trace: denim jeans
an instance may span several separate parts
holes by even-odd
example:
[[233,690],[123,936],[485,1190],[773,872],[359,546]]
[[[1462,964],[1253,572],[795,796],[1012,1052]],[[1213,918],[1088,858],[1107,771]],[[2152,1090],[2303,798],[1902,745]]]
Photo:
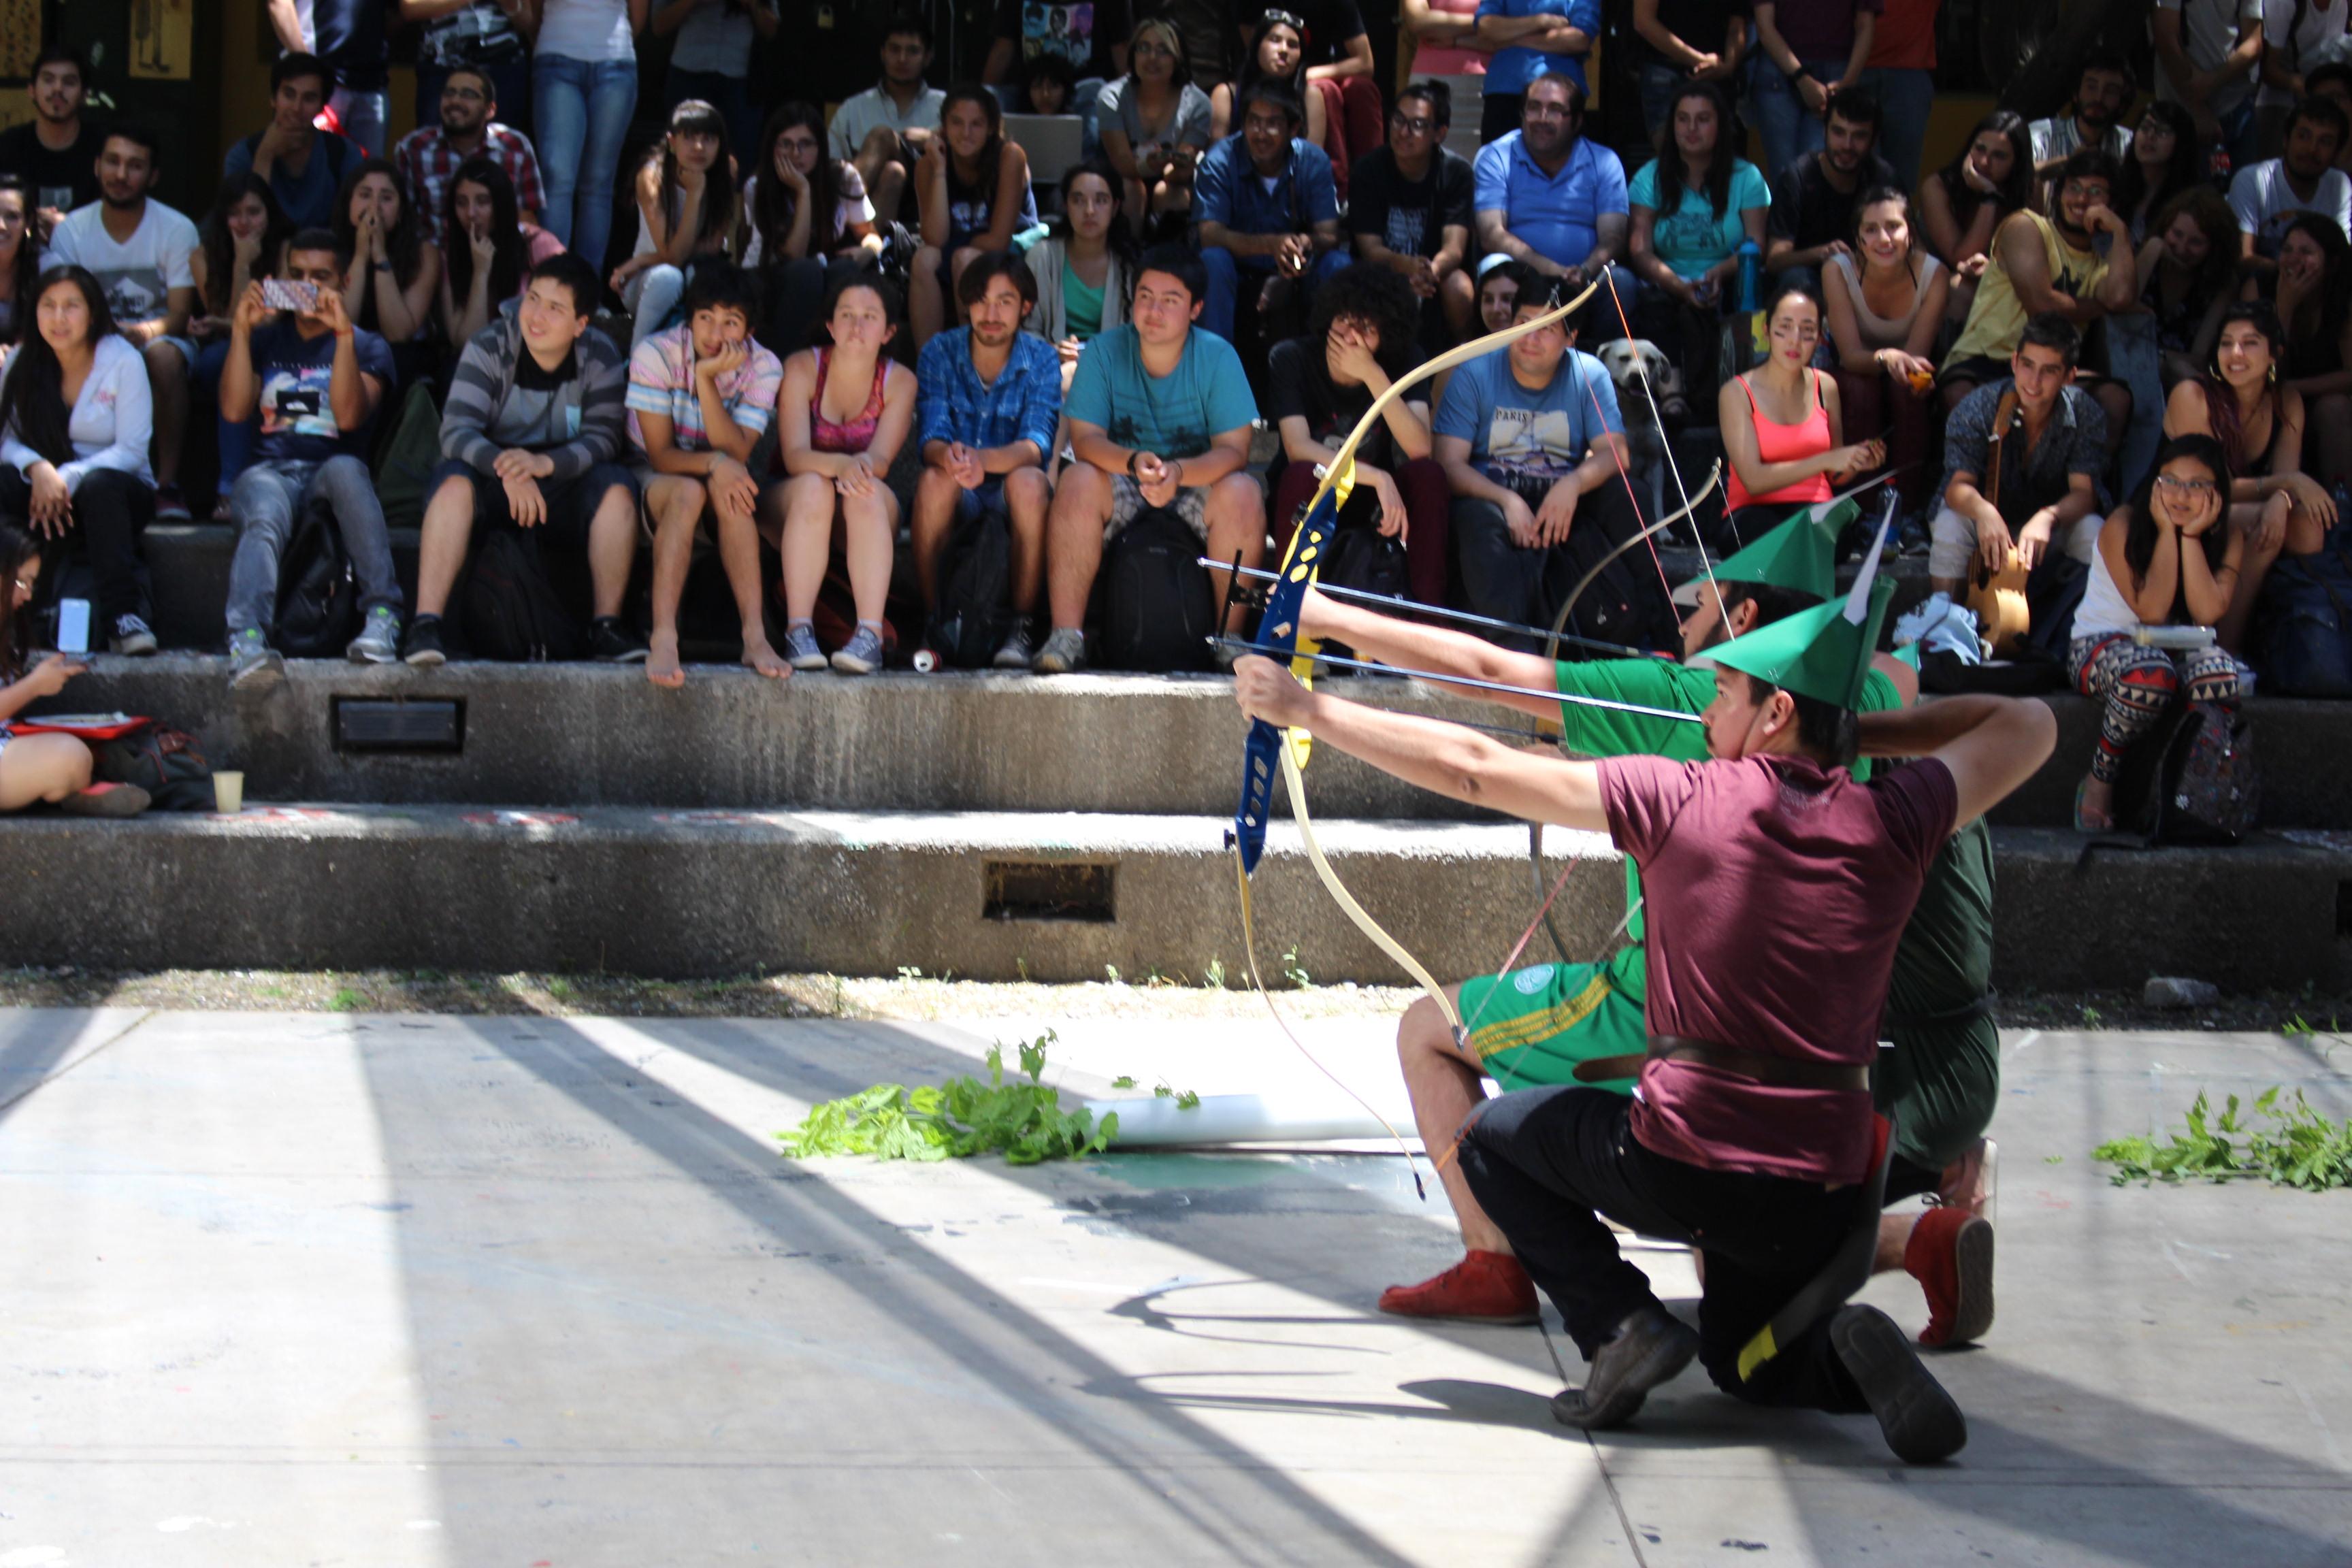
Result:
[[338,116],[343,135],[362,146],[372,157],[386,157],[386,125],[388,111],[388,92],[383,89],[359,90],[338,88],[328,101]]
[[264,460],[244,470],[232,491],[232,510],[239,532],[231,565],[225,620],[231,637],[247,629],[272,630],[277,602],[280,559],[309,502],[320,500],[329,508],[361,590],[362,614],[381,606],[400,612],[403,598],[388,540],[387,526],[366,464],[357,457],[341,454],[321,463]]
[[2161,377],[2161,351],[2154,316],[2143,310],[2107,317],[2104,324],[2109,376],[2124,384],[2132,395],[2133,410],[2118,455],[2118,474],[2124,493],[2130,493],[2151,467],[2161,440],[2165,401]]
[[[1198,321],[1201,327],[1232,342],[1234,339],[1237,302],[1244,272],[1255,287],[1272,275],[1271,262],[1243,268],[1230,250],[1206,246],[1200,254],[1209,278],[1205,308]],[[1344,246],[1321,254],[1303,281],[1309,291],[1347,266],[1352,258]]]
[[1936,94],[1933,72],[1920,68],[1873,68],[1864,73],[1864,85],[1879,99],[1884,116],[1878,150],[1893,168],[1898,187],[1908,192],[1917,189],[1927,130]]
[[568,248],[587,260],[602,279],[606,273],[615,178],[636,96],[637,81],[635,61],[588,61],[542,53],[532,62],[537,149],[548,207],[542,225]]
[[[1825,142],[1825,126],[1822,117],[1808,111],[1794,85],[1761,49],[1756,52],[1751,69],[1750,94],[1757,130],[1762,141],[1768,167],[1763,172],[1769,181],[1802,153],[1820,150]],[[1805,71],[1825,86],[1843,75],[1845,59],[1802,60]]]
[[[494,65],[483,68],[489,73],[496,100],[496,121],[518,128],[530,123],[530,58],[527,50],[520,50]],[[416,68],[415,110],[417,124],[427,126],[438,124],[440,97],[451,68],[421,63]]]
[[1653,148],[1659,144],[1673,97],[1687,79],[1684,71],[1675,67],[1652,61],[1640,67],[1638,89],[1645,139]]
[[653,332],[663,329],[682,298],[688,282],[687,273],[678,267],[664,263],[643,270],[631,279],[624,293],[624,302],[632,313],[631,352]]

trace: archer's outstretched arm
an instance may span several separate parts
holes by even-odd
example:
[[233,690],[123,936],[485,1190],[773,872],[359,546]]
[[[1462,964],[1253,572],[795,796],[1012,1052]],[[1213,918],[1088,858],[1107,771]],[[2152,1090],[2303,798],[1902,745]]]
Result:
[[1858,716],[1860,751],[1868,756],[1932,756],[1943,762],[1953,774],[1958,799],[1956,822],[1964,824],[1985,813],[2032,776],[2053,752],[2057,727],[2053,710],[2041,700],[1966,693],[1906,708]]
[[1324,743],[1425,789],[1530,820],[1594,831],[1607,831],[1597,768],[1594,763],[1562,760],[1547,750],[1517,751],[1445,721],[1374,709],[1304,689],[1285,668],[1261,657],[1248,655],[1234,665],[1237,701],[1247,715],[1280,727],[1305,728]]
[[[1309,637],[1346,642],[1359,656],[1437,680],[1448,675],[1542,691],[1557,689],[1556,664],[1538,655],[1509,651],[1475,636],[1408,622],[1379,611],[1348,605],[1320,594],[1310,585],[1301,605],[1301,627]],[[1531,696],[1487,692],[1470,688],[1455,688],[1457,692],[1548,719],[1559,719],[1559,702]]]

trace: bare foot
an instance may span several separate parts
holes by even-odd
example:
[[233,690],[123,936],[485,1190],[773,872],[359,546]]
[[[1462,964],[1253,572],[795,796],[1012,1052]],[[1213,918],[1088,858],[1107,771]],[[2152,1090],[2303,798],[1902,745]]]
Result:
[[678,652],[678,639],[675,631],[656,632],[650,637],[649,651],[645,667],[648,680],[656,685],[674,689],[683,687],[685,677]]
[[2084,831],[2100,833],[2113,831],[2114,784],[2086,774],[2080,786],[2075,814],[2077,828]]
[[791,668],[761,636],[746,639],[740,661],[764,678],[774,679],[787,679],[792,673]]

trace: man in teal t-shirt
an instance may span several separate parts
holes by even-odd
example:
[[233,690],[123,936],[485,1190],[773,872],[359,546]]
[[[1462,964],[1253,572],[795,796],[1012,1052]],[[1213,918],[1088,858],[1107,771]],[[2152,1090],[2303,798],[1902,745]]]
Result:
[[[1906,1268],[1923,1282],[1932,1312],[1927,1343],[1954,1342],[1980,1334],[1990,1321],[1990,1226],[1971,1207],[1977,1152],[1998,1096],[1998,1043],[1986,1008],[1990,952],[1990,852],[1986,829],[1978,822],[1956,834],[1935,863],[1898,949],[1890,986],[1888,1025],[1897,1045],[1879,1070],[1879,1100],[1897,1127],[1888,1200],[1951,1187],[1956,1203],[1885,1222],[1879,1266]],[[1629,945],[1593,963],[1545,963],[1465,981],[1454,990],[1475,1068],[1431,1003],[1417,1003],[1399,1032],[1401,1054],[1425,1146],[1444,1148],[1481,1094],[1478,1078],[1490,1075],[1503,1089],[1576,1083],[1631,1091],[1633,1077],[1622,1069],[1647,1051],[1646,979],[1638,874],[1626,861]],[[1592,758],[1643,753],[1698,762],[1709,755],[1704,724],[1577,703],[1582,696],[1698,717],[1714,699],[1716,671],[1655,658],[1559,663],[1310,595],[1303,629],[1354,646],[1360,657],[1417,670],[1560,692],[1558,704],[1529,696],[1494,699],[1562,724],[1562,750]],[[1681,591],[1684,658],[1822,602],[1833,586],[1832,543],[1854,509],[1842,504],[1816,521],[1809,507]],[[1531,1322],[1537,1295],[1501,1235],[1449,1164],[1442,1172],[1465,1239],[1465,1259],[1428,1281],[1383,1292],[1381,1309],[1400,1315]],[[1916,677],[1896,660],[1881,654],[1866,676],[1858,711],[1899,708],[1916,697]]]
[[[1067,673],[1085,667],[1084,620],[1106,543],[1148,508],[1171,512],[1192,529],[1209,558],[1256,566],[1266,537],[1263,494],[1247,464],[1256,405],[1237,354],[1228,342],[1194,326],[1205,301],[1206,275],[1197,253],[1167,244],[1147,251],[1137,264],[1129,324],[1100,333],[1086,347],[1063,406],[1075,460],[1063,468],[1048,517],[1045,556],[1052,631],[1031,666],[1042,673]],[[1222,598],[1227,573],[1210,574]]]

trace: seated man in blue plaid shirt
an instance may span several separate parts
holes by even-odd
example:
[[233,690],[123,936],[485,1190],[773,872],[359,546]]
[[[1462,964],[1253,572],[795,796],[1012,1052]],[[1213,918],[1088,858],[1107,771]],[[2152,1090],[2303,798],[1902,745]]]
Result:
[[1045,528],[1052,490],[1045,473],[1061,415],[1060,366],[1055,347],[1021,327],[1037,299],[1036,282],[1024,262],[1010,250],[983,253],[965,268],[956,288],[959,304],[969,323],[929,338],[918,357],[918,430],[924,467],[915,492],[910,523],[914,558],[928,619],[937,608],[939,562],[955,527],[992,512],[1006,519],[1009,528],[1013,628],[992,659],[998,668],[1027,668],[1033,654],[1028,625],[1035,608],[1043,576]]

